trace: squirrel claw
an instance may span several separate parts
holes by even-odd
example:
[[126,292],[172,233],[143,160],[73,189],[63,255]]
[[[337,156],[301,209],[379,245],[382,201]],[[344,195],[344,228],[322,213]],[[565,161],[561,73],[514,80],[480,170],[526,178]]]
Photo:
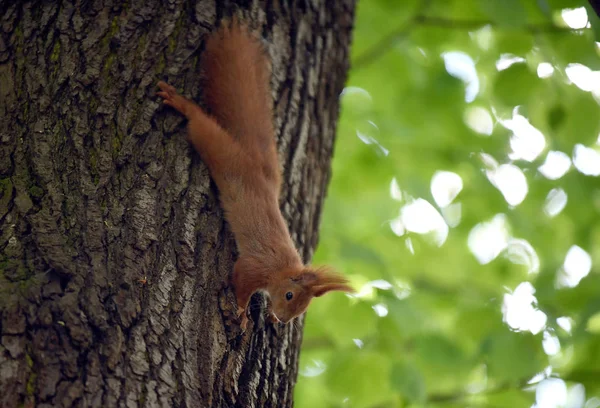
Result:
[[159,81],[158,84],[158,85],[162,92],[172,97],[173,95],[174,97],[177,93],[176,89],[174,87],[163,81]]
[[272,308],[272,304],[270,303],[269,303],[267,311],[268,313],[268,319],[272,324],[276,324],[281,322],[279,318],[277,317]]
[[163,103],[170,106],[174,108],[183,114],[187,113],[186,112],[186,106],[188,101],[183,97],[177,93],[176,89],[172,86],[163,81],[159,81],[158,85],[161,91],[155,93],[163,99]]
[[272,324],[276,324],[280,322],[280,321],[277,317],[273,312],[270,312],[269,315],[269,320]]
[[245,312],[245,309],[241,307],[238,307],[237,312],[237,317],[240,318],[240,328],[244,331],[245,331],[247,327],[248,321],[249,320]]
[[244,332],[247,328],[248,320],[249,320],[247,316],[244,314],[241,319],[240,326],[240,327]]
[[240,328],[244,331],[246,331],[248,322],[248,318],[245,316],[241,319]]

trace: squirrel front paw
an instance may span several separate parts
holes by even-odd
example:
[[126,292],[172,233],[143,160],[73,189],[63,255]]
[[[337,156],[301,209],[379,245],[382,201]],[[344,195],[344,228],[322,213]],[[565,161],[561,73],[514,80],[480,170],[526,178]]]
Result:
[[269,321],[273,324],[280,323],[280,321],[277,317],[273,312],[270,312],[269,315]]
[[161,91],[157,92],[157,95],[163,98],[163,103],[172,107],[177,110],[181,113],[185,115],[186,113],[186,108],[189,102],[186,98],[178,94],[175,88],[163,81],[159,81],[158,85]]
[[249,320],[245,312],[245,308],[239,307],[238,306],[237,315],[239,319],[240,317],[240,328],[244,331],[245,331],[247,327],[248,321]]
[[277,317],[273,311],[272,306],[272,305],[269,301],[267,310],[268,316],[268,320],[273,324],[280,323],[280,319]]

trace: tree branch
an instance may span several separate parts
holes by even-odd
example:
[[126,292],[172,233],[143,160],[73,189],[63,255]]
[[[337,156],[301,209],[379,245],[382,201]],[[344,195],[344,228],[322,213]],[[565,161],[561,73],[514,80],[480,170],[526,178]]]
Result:
[[[496,394],[514,389],[522,389],[528,387],[533,387],[549,377],[545,377],[541,380],[534,383],[530,383],[531,377],[509,382],[501,383],[493,387],[487,388],[478,392],[471,393],[464,390],[460,390],[452,393],[442,394],[433,394],[428,396],[427,402],[432,403],[450,403],[460,401],[469,397],[477,397]],[[560,377],[559,378],[566,382],[586,383],[589,380],[598,378],[600,372],[596,370],[582,370],[578,371],[575,371]]]
[[494,27],[509,30],[511,29],[527,31],[532,33],[549,32],[569,32],[580,31],[580,29],[573,29],[569,27],[563,27],[555,25],[551,23],[537,24],[529,24],[515,27],[503,26],[498,26],[493,20],[453,20],[435,16],[418,15],[415,18],[416,23],[426,26],[430,26],[449,29],[470,30],[474,30],[488,25]]
[[515,388],[521,389],[528,385],[530,378],[517,381],[503,383],[493,387],[487,388],[478,392],[471,393],[463,390],[454,393],[442,394],[432,394],[427,398],[427,402],[432,403],[447,403],[460,401],[468,397],[478,397],[486,395],[490,395],[500,393]]
[[408,35],[409,32],[415,22],[411,21],[403,27],[399,28],[388,35],[378,42],[372,47],[357,58],[352,65],[352,68],[357,69],[363,68],[376,60],[386,53],[393,45]]
[[365,52],[354,61],[353,68],[360,68],[369,64],[380,57],[388,51],[394,43],[405,37],[416,22],[416,16],[423,15],[430,5],[432,0],[421,0],[417,10],[415,16],[404,25],[395,30],[377,43],[370,49]]
[[[576,32],[582,30],[559,26],[552,24],[529,24],[518,27],[500,27],[494,22],[490,20],[455,20],[434,16],[428,16],[418,13],[404,25],[391,33],[378,42],[354,61],[353,68],[358,69],[362,68],[372,63],[386,53],[396,43],[407,36],[415,26],[438,27],[453,30],[475,30],[485,26],[490,26],[507,30],[522,30],[533,34],[553,32],[553,33]],[[600,7],[600,0],[589,0],[594,7]]]

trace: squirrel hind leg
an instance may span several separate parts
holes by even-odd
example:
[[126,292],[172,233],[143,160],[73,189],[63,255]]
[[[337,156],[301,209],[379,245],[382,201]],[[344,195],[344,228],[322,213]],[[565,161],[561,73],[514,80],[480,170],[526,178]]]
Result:
[[272,96],[270,86],[271,65],[269,55],[261,40],[255,32],[251,31],[247,23],[236,20],[224,23],[206,39],[205,49],[202,55],[203,96],[208,108],[219,124],[225,129],[247,149],[257,149],[263,151],[270,148],[275,143],[272,119]]
[[244,36],[253,35],[252,32],[253,32],[248,21],[244,18],[235,14],[228,18],[224,18],[216,29],[214,33],[221,37],[229,37],[233,35],[240,35]]
[[241,54],[246,57],[253,54],[268,59],[268,53],[264,45],[256,31],[252,29],[248,22],[234,15],[231,19],[223,21],[206,39],[205,46],[204,57],[208,59],[224,59],[224,63],[229,62],[232,53],[238,56]]

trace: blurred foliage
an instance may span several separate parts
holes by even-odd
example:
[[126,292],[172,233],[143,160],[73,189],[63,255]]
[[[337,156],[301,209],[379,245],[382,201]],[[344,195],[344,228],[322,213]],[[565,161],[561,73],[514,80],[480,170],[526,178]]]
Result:
[[[594,35],[600,27],[588,3],[577,0],[363,0],[358,4],[350,77],[344,92],[330,187],[322,220],[320,245],[313,262],[332,265],[349,276],[359,292],[355,298],[336,293],[315,300],[307,314],[295,406],[299,408],[340,407],[600,407],[600,140],[600,58]],[[573,8],[580,19],[585,6],[591,26],[574,27],[563,10]],[[452,182],[431,183],[439,171],[450,172]],[[428,209],[425,216],[409,209],[416,203]]]

